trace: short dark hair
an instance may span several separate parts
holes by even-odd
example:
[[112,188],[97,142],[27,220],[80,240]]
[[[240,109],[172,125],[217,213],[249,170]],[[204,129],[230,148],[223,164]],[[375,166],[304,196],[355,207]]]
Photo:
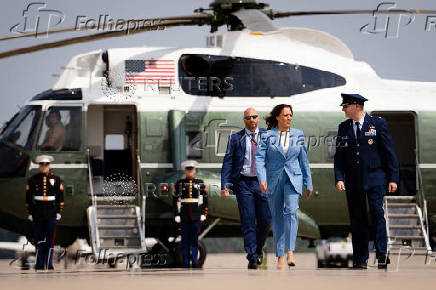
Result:
[[279,116],[282,111],[285,107],[288,107],[291,111],[292,115],[293,114],[293,110],[291,105],[287,104],[279,104],[274,107],[268,116],[264,118],[266,122],[267,126],[268,131],[269,130],[275,127],[277,127],[278,123],[276,117]]

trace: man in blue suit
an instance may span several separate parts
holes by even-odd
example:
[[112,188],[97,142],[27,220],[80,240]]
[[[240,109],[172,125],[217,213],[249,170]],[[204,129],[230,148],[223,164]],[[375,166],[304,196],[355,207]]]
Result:
[[228,198],[230,191],[234,190],[237,199],[244,242],[244,248],[247,254],[248,264],[248,269],[257,269],[262,262],[263,256],[262,250],[270,228],[271,216],[268,205],[267,197],[261,192],[256,174],[255,161],[255,155],[260,134],[264,133],[267,130],[258,128],[259,115],[254,108],[249,108],[244,111],[243,120],[245,124],[245,129],[231,135],[228,142],[225,156],[223,162],[221,174],[221,194],[224,198]]
[[385,269],[389,263],[389,258],[387,254],[387,242],[386,223],[383,208],[383,200],[387,188],[389,192],[395,192],[399,181],[399,169],[391,138],[388,132],[386,121],[379,117],[373,117],[364,112],[364,103],[367,99],[358,94],[342,94],[343,101],[341,104],[342,110],[349,119],[340,124],[338,130],[336,152],[334,159],[335,182],[337,190],[346,192],[352,233],[353,255],[353,269],[366,269],[369,255],[368,248],[369,235],[367,211],[367,200],[370,208],[370,214],[375,227],[375,244],[378,263],[378,268]]

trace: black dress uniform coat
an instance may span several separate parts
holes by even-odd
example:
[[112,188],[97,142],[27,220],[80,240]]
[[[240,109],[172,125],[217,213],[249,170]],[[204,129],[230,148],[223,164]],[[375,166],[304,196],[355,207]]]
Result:
[[364,121],[360,136],[356,142],[353,120],[349,119],[340,124],[338,130],[336,153],[334,159],[335,183],[339,181],[345,181],[345,189],[354,189],[352,188],[367,190],[379,185],[387,185],[388,182],[394,182],[399,183],[399,172],[397,159],[394,150],[391,138],[387,129],[386,121],[380,117],[376,117],[365,114]]
[[[199,221],[202,214],[203,215],[207,216],[208,210],[208,203],[207,190],[206,186],[203,181],[203,180],[195,178],[193,179],[186,179],[179,179],[175,185],[173,203],[174,212],[175,216],[180,215],[181,221],[185,222],[192,221]],[[201,195],[203,198],[203,204],[201,205],[198,204],[198,200]],[[178,212],[177,201],[181,201],[180,213]]]
[[42,173],[38,173],[29,178],[26,188],[26,206],[28,213],[32,216],[34,220],[46,220],[56,218],[56,213],[62,214],[64,202],[64,190],[62,181],[59,177],[50,172],[48,175]]

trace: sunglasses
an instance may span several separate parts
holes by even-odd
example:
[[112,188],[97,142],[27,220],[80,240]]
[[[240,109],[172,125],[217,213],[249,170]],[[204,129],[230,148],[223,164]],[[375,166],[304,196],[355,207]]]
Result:
[[255,119],[259,116],[257,115],[253,115],[251,116],[245,116],[244,119],[246,120],[250,120],[251,118]]
[[46,162],[42,162],[38,164],[41,166],[46,166],[50,164],[51,163]]

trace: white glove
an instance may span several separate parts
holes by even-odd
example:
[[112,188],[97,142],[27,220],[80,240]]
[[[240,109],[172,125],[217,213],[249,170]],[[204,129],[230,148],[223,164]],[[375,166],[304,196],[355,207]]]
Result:
[[176,223],[180,223],[181,221],[181,220],[180,216],[175,216],[175,221]]
[[61,218],[61,215],[62,214],[58,213],[56,215],[56,219],[58,222]]
[[32,223],[33,219],[32,215],[28,215],[28,221],[29,219]]
[[201,215],[200,220],[201,221],[202,221],[206,220],[206,216],[205,215]]

